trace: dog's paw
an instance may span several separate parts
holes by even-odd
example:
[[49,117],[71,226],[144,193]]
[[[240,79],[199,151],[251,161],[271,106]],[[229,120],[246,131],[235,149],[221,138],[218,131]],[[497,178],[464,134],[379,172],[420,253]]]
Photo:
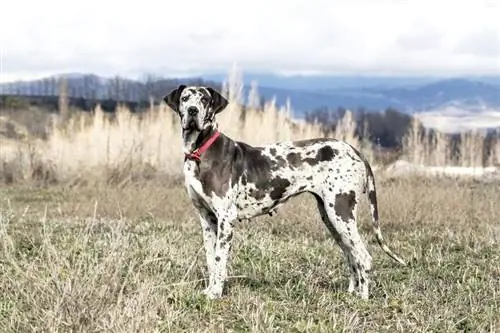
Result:
[[221,298],[222,294],[222,292],[213,289],[207,288],[203,290],[202,293],[208,299],[213,300]]

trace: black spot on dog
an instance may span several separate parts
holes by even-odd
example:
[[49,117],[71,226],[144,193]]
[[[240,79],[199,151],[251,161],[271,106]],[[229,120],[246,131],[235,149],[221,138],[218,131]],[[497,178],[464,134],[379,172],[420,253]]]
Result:
[[320,148],[317,153],[315,158],[307,158],[303,161],[305,162],[312,166],[317,165],[319,162],[330,161],[337,155],[339,154],[339,151],[329,146],[325,146],[321,148]]
[[220,256],[216,256],[215,259],[215,261],[219,262],[221,260]]
[[[375,223],[377,227],[378,225],[378,221],[379,217],[377,204],[376,191],[373,190],[368,193],[368,198],[370,203],[374,210],[373,212],[373,216],[376,221]],[[364,163],[368,178],[372,179],[373,181],[374,177],[373,172],[371,167],[367,160],[360,151],[359,151],[355,148],[351,146],[352,149],[355,153],[359,159],[358,162],[361,161]],[[356,163],[353,163],[353,167],[354,165]]]
[[275,148],[271,148],[270,150],[270,154],[274,156],[275,156],[277,152]]
[[355,192],[351,190],[349,193],[340,193],[336,195],[335,206],[335,210],[337,215],[341,217],[343,221],[347,222],[350,220],[354,219],[354,213],[353,211],[356,204],[356,196]]
[[307,186],[305,185],[301,186],[298,188],[298,190],[299,192],[304,190]]
[[251,192],[250,195],[256,199],[258,200],[262,200],[265,196],[266,195],[266,191],[263,189],[258,189],[256,190]]
[[232,232],[227,235],[227,236],[223,241],[222,239],[221,245],[224,246],[229,242],[231,241],[233,237],[233,233]]
[[370,203],[373,208],[373,217],[376,222],[375,223],[377,227],[378,225],[378,221],[379,217],[378,210],[376,192],[373,190],[371,190],[368,194],[368,198]]
[[286,167],[287,163],[283,157],[282,156],[278,156],[276,157],[277,165],[279,168],[283,168]]
[[262,155],[263,148],[259,147],[253,147],[241,142],[237,142],[237,146],[238,148],[235,153],[235,164],[239,165],[237,172],[244,172],[241,170],[245,170],[246,177],[245,184],[252,184],[256,187],[248,190],[248,195],[257,200],[262,200],[268,195],[274,200],[281,198],[290,184],[290,180],[277,177],[271,180],[271,171],[275,170],[279,167],[284,167],[287,163],[283,157],[278,156],[275,162],[263,154]]
[[262,154],[263,147],[253,147],[242,142],[236,142],[237,146],[236,150],[234,153],[234,160],[233,173],[243,174],[243,170],[245,170],[246,177],[244,177],[244,185],[251,183],[255,185],[255,190],[250,188],[248,194],[255,199],[260,200],[265,197],[267,188],[269,187],[269,181],[270,173],[274,163],[269,158]]
[[201,99],[201,103],[202,103],[204,107],[207,107],[211,100],[212,100],[213,102],[212,97],[209,92],[205,89],[203,88],[199,88],[198,91],[198,93],[204,97],[206,98]]
[[302,163],[302,158],[300,154],[291,152],[287,156],[287,160],[289,164],[292,168],[295,168],[301,165]]
[[291,184],[289,180],[279,177],[275,177],[270,183],[270,184],[273,189],[270,193],[270,196],[272,200],[277,200],[283,197],[283,195],[286,191],[287,187]]
[[310,180],[309,181],[313,179],[313,177],[312,176],[308,176],[307,178],[306,176],[306,180]]
[[323,147],[318,150],[317,159],[320,161],[328,161],[332,160],[335,156],[339,154],[339,151],[329,146],[324,146],[326,147]]

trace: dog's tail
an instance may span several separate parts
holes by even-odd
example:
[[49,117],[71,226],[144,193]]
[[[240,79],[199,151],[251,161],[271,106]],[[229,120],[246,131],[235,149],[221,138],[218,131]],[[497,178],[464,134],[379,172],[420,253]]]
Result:
[[365,161],[367,176],[366,193],[367,191],[372,217],[372,224],[375,235],[378,243],[385,253],[399,263],[405,266],[406,264],[400,257],[393,253],[391,249],[388,247],[383,238],[379,224],[379,219],[375,181],[373,173],[369,163]]

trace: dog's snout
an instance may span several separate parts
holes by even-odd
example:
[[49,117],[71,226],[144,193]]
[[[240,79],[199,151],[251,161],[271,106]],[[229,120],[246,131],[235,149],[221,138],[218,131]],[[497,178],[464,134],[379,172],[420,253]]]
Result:
[[197,107],[189,107],[187,111],[190,116],[194,116],[198,114],[199,111]]

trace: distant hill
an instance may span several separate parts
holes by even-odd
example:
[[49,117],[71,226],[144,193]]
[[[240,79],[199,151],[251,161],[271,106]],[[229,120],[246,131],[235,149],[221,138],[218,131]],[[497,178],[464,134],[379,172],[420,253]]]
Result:
[[[352,109],[362,107],[370,111],[383,110],[392,107],[407,113],[429,111],[452,105],[469,111],[490,109],[500,109],[500,77],[474,77],[441,79],[422,77],[413,78],[371,77],[295,76],[287,77],[263,74],[251,74],[244,77],[244,94],[248,96],[250,83],[255,80],[258,84],[259,95],[267,100],[275,97],[278,105],[284,105],[289,97],[295,117],[301,117],[308,111],[324,107],[334,109],[341,107]],[[180,83],[202,84],[220,88],[225,75],[207,75],[201,78],[166,79],[152,77],[141,81],[119,78],[105,78],[92,74],[72,73],[64,75],[68,83],[68,92],[70,97],[94,100],[104,99],[133,102],[145,102],[151,94],[157,100]],[[39,80],[0,84],[0,94],[9,95],[38,96],[54,96],[58,94],[59,75]]]
[[[249,73],[243,77],[244,84],[249,86],[252,81],[257,81],[259,85],[271,88],[277,88],[289,90],[312,91],[321,91],[339,88],[359,88],[376,87],[385,88],[404,86],[417,86],[435,81],[435,79],[426,77],[380,77],[358,76],[341,76],[319,75],[297,75],[285,76],[270,74],[261,74]],[[222,74],[211,74],[202,76],[206,79],[220,82],[227,77]]]
[[[387,82],[383,84],[375,84],[374,80],[368,81],[367,86],[362,86],[360,82],[354,87],[336,87],[327,89],[305,90],[276,88],[264,86],[259,88],[260,94],[267,98],[275,96],[278,104],[283,105],[288,97],[297,116],[309,110],[321,107],[333,108],[342,107],[353,109],[363,107],[369,110],[383,110],[392,107],[406,113],[423,112],[450,106],[466,109],[470,111],[490,109],[500,109],[500,79],[497,85],[494,80],[490,80],[491,83],[469,79],[456,78],[458,79],[447,79],[419,84],[410,80],[406,85],[397,80],[392,86]],[[246,94],[249,90],[246,86],[245,90]]]
[[[293,75],[287,76],[271,74],[262,74],[250,73],[244,75],[243,81],[247,86],[253,81],[257,81],[260,86],[293,90],[321,91],[342,88],[390,88],[403,87],[410,88],[445,80],[450,79],[445,77],[438,78],[434,77],[418,76],[407,77],[375,76],[359,76],[354,75],[348,76],[316,75]],[[467,80],[488,83],[495,85],[500,85],[500,76],[495,76],[467,76],[461,78]],[[205,79],[220,82],[227,77],[223,74],[209,74],[202,77]]]

